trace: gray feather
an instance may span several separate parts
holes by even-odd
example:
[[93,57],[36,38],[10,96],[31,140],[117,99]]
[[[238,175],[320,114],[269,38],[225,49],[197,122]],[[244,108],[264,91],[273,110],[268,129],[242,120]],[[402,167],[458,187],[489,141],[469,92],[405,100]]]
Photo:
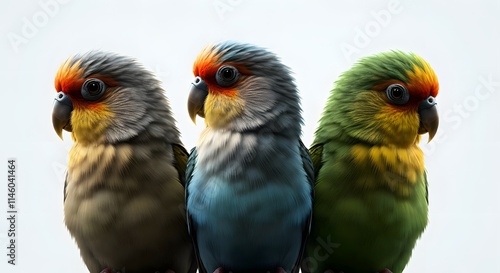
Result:
[[110,78],[119,83],[118,87],[109,86],[102,100],[110,108],[113,113],[119,113],[112,119],[112,123],[106,131],[106,140],[111,143],[126,141],[141,134],[145,138],[160,138],[167,139],[174,143],[180,143],[178,130],[175,124],[175,120],[172,115],[170,106],[160,82],[155,75],[132,58],[102,51],[92,51],[85,54],[76,56],[72,59],[72,63],[81,62],[80,66],[85,70],[84,78],[96,75]]
[[266,130],[273,133],[280,134],[294,138],[300,137],[302,121],[299,93],[294,79],[291,75],[290,69],[285,65],[281,63],[280,59],[273,53],[263,48],[249,44],[230,42],[225,42],[214,46],[214,50],[221,54],[220,62],[225,63],[237,63],[244,66],[249,69],[252,75],[244,77],[238,88],[240,97],[245,101],[245,111],[243,115],[233,121],[229,128],[239,132],[251,130]]

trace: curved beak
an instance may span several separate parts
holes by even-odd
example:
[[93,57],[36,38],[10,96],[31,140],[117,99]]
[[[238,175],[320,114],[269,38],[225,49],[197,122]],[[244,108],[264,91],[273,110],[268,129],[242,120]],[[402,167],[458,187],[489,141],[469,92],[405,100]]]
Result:
[[193,82],[188,99],[188,110],[190,117],[195,124],[196,122],[196,115],[198,115],[204,119],[204,106],[205,100],[208,94],[208,88],[206,84],[201,77],[197,76]]
[[69,132],[73,131],[72,130],[71,121],[71,113],[73,109],[73,104],[69,97],[64,93],[60,91],[55,99],[53,108],[52,117],[52,121],[54,129],[59,137],[63,140],[62,133],[63,129]]
[[439,123],[439,118],[436,105],[436,98],[430,96],[419,104],[418,111],[420,120],[420,124],[419,128],[418,133],[421,134],[429,133],[429,143],[435,135],[437,131]]

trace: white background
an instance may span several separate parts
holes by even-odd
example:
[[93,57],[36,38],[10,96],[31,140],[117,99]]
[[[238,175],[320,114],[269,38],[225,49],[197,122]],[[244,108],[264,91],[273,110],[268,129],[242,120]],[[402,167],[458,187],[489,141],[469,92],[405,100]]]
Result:
[[[277,53],[294,72],[301,93],[304,118],[303,139],[307,146],[312,142],[314,130],[335,79],[359,57],[393,49],[416,52],[433,66],[440,80],[440,92],[437,98],[441,119],[438,135],[430,144],[423,144],[429,176],[430,204],[429,225],[416,247],[412,258],[405,272],[500,272],[500,190],[498,174],[500,146],[499,136],[500,70],[500,1],[439,1],[384,0],[376,1],[257,1],[253,0],[181,1],[111,1],[51,0],[17,1],[2,1],[0,12],[0,84],[1,88],[0,117],[0,272],[87,272],[76,247],[63,223],[63,188],[64,170],[71,141],[68,133],[62,142],[54,132],[51,122],[52,103],[56,92],[53,84],[55,73],[62,62],[72,54],[95,49],[101,49],[133,56],[157,73],[165,88],[187,148],[194,146],[201,128],[190,121],[186,107],[186,101],[192,77],[192,63],[202,47],[209,43],[230,39],[257,44]],[[16,266],[7,265],[7,160],[10,156],[18,160],[17,228],[18,238]]]

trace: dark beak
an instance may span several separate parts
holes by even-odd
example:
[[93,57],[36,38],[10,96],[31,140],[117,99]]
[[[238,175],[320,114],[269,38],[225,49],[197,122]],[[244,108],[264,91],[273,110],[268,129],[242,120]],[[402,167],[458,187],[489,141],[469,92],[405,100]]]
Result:
[[63,129],[69,132],[73,131],[72,130],[71,121],[71,113],[73,109],[73,104],[69,97],[64,93],[60,91],[55,99],[53,109],[52,117],[52,121],[54,129],[60,138],[62,139],[62,131]]
[[436,99],[430,95],[428,98],[420,103],[418,110],[420,120],[420,124],[419,128],[418,133],[421,134],[429,133],[429,143],[435,135],[437,131],[439,124],[439,118],[436,105]]
[[198,76],[193,82],[188,99],[188,110],[190,117],[195,124],[196,122],[196,114],[203,118],[205,117],[204,112],[204,106],[205,100],[208,94],[208,88],[202,78]]

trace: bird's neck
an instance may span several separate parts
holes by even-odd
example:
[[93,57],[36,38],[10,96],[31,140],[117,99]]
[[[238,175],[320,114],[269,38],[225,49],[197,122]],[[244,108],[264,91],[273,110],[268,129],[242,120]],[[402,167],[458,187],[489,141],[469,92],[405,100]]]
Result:
[[422,150],[416,145],[404,148],[395,146],[379,145],[368,146],[364,144],[355,144],[350,149],[349,155],[354,168],[361,170],[365,174],[373,173],[373,180],[365,177],[356,180],[357,185],[362,188],[385,187],[402,196],[408,196],[413,188],[417,184],[424,172],[424,159]]
[[247,170],[242,166],[248,166],[256,162],[270,166],[274,164],[272,160],[272,151],[280,151],[280,153],[291,157],[294,146],[293,140],[264,130],[257,132],[247,131],[243,132],[215,129],[207,127],[202,133],[196,145],[198,153],[197,162],[197,167],[208,175],[225,173],[235,177],[244,174]]
[[410,195],[413,189],[422,179],[424,172],[424,158],[423,153],[419,146],[417,141],[410,145],[402,146],[380,143],[370,143],[356,138],[344,131],[339,124],[332,122],[329,127],[325,127],[320,131],[316,132],[316,137],[315,144],[328,143],[329,147],[327,149],[331,154],[337,163],[341,162],[347,166],[346,170],[339,170],[337,174],[347,182],[349,187],[353,186],[359,190],[369,190],[377,188],[385,188],[399,196],[405,197]]
[[[85,192],[90,192],[102,188],[117,189],[129,192],[140,191],[145,189],[146,185],[158,184],[165,183],[164,178],[164,174],[172,170],[169,167],[173,159],[173,155],[166,142],[158,140],[154,140],[148,143],[146,142],[131,142],[92,144],[75,143],[71,149],[68,164],[68,181],[87,189]],[[133,174],[138,179],[127,179],[127,177],[132,177]],[[141,180],[141,184],[136,182]]]

